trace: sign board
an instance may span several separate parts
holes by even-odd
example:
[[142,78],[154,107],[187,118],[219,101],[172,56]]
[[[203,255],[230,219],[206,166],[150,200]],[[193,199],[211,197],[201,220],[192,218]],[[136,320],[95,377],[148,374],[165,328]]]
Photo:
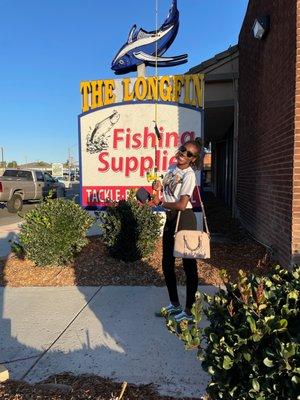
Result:
[[[81,180],[81,206],[105,207],[110,201],[118,201],[127,197],[130,189],[143,187],[151,190],[151,184],[147,180],[147,172],[157,166],[158,175],[165,173],[171,163],[176,162],[174,157],[177,147],[189,140],[202,135],[203,75],[181,75],[179,76],[145,77],[102,80],[81,83],[82,107],[83,112],[79,117],[80,162]],[[159,132],[160,140],[155,132],[155,122]]]
[[55,177],[62,177],[63,175],[63,164],[61,163],[52,163],[52,176]]

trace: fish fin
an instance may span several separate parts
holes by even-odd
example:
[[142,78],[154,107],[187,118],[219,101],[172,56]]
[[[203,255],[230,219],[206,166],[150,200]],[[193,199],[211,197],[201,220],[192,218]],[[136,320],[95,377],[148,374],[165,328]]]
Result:
[[148,37],[155,35],[156,32],[155,31],[151,32],[148,32],[146,31],[142,28],[141,27],[137,35],[137,39],[140,39]]
[[187,58],[187,54],[171,57],[163,57],[152,55],[142,52],[133,53],[133,55],[138,59],[144,61],[156,63],[157,62],[168,62],[185,60]]
[[[188,60],[186,59],[180,59],[182,60],[167,61],[169,62],[163,61],[159,61],[157,64],[158,67],[171,67],[181,65],[187,63]],[[152,62],[148,62],[148,65],[154,67],[156,66],[156,63]]]
[[166,19],[160,29],[164,29],[164,27],[169,25],[169,24],[173,23],[179,19],[179,12],[177,6],[177,0],[173,0],[167,16]]
[[131,29],[129,33],[127,43],[132,43],[133,41],[133,36],[135,32],[137,26],[135,25],[137,24],[134,24]]

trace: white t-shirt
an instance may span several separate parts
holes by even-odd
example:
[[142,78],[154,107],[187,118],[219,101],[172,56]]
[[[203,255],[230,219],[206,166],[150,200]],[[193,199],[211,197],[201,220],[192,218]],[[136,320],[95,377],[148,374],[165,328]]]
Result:
[[[194,170],[190,167],[183,169],[178,168],[176,165],[171,165],[163,179],[163,197],[165,202],[177,202],[182,195],[187,195],[191,198],[193,192],[196,185],[196,176]],[[186,208],[191,210],[192,206],[191,201],[189,200]]]

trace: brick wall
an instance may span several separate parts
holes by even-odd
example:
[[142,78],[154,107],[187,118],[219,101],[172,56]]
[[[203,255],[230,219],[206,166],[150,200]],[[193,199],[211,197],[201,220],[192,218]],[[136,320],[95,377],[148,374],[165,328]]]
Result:
[[[299,115],[299,140],[297,153],[295,157],[299,157],[299,161],[295,163],[295,171],[299,170],[299,183],[297,196],[298,203],[293,202],[293,181],[297,176],[293,176],[294,158],[295,89],[296,35],[296,4],[300,0],[250,0],[244,22],[240,33],[239,42],[240,67],[239,74],[239,121],[237,167],[237,213],[244,226],[260,241],[274,249],[274,257],[282,264],[287,266],[291,263],[292,223],[298,228],[297,235],[300,250],[300,112]],[[270,16],[270,30],[266,38],[261,41],[253,38],[251,30],[255,17],[266,14]],[[297,206],[299,221],[292,221],[292,209]]]

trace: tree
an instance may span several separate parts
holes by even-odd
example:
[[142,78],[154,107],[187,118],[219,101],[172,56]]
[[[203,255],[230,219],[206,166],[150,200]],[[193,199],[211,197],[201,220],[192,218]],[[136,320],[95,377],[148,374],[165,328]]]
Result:
[[40,167],[47,167],[50,165],[46,162],[42,161],[36,161],[36,165]]
[[18,166],[16,161],[10,161],[12,162],[8,162],[7,165],[8,168],[17,168],[17,166]]

